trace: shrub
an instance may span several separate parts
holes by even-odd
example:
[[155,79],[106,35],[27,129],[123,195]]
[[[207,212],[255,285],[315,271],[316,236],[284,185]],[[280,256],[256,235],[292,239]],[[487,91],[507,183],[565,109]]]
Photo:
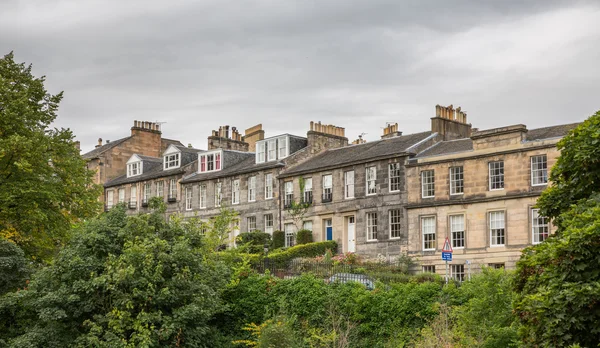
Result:
[[237,237],[236,242],[247,246],[247,252],[252,254],[263,253],[265,244],[269,246],[271,245],[271,236],[270,234],[258,231],[254,231],[252,232],[242,233]]
[[279,265],[282,265],[287,262],[295,258],[309,257],[313,257],[324,254],[328,249],[337,250],[337,242],[333,241],[326,241],[324,242],[320,242],[298,245],[291,247],[286,250],[280,252],[274,253],[269,254],[269,259]]
[[313,242],[313,238],[312,231],[304,229],[300,229],[296,234],[296,240],[298,245],[311,243]]
[[272,249],[283,248],[285,245],[285,233],[282,231],[275,231],[273,232],[272,243]]

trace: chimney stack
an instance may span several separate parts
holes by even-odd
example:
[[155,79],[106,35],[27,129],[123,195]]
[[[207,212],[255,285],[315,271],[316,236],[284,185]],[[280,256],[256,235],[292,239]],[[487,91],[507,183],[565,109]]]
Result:
[[354,140],[352,143],[352,144],[357,145],[363,144],[367,142],[367,141],[363,139],[363,135],[362,134],[358,136],[358,139]]
[[314,154],[330,148],[336,148],[343,147],[348,145],[348,140],[345,136],[345,128],[332,125],[323,125],[320,121],[316,123],[312,121],[310,123],[310,129],[307,134],[308,141],[308,145],[311,154]]
[[435,106],[436,110],[435,117],[431,118],[432,122],[432,132],[435,132],[442,136],[443,140],[449,140],[467,138],[471,136],[471,124],[467,123],[467,113],[462,111],[461,107],[454,108],[452,104],[446,107],[438,105]]
[[244,135],[241,140],[249,144],[249,151],[253,153],[256,149],[256,142],[264,139],[264,135],[265,133],[263,129],[262,131],[262,124],[258,124],[245,130]]
[[81,151],[80,141],[75,141],[74,144],[76,148],[80,153]]
[[381,139],[391,138],[392,137],[401,136],[402,134],[403,133],[398,131],[398,123],[388,123],[386,127],[383,131],[383,136],[382,134]]
[[99,138],[98,141],[97,146],[96,144],[95,148],[98,148],[102,146],[102,138]]
[[208,138],[208,150],[216,149],[220,148],[228,150],[234,150],[239,151],[248,152],[249,148],[249,144],[245,142],[243,138],[238,131],[237,127],[231,127],[231,130],[229,124],[224,126],[220,126],[218,131],[214,129],[211,134]]

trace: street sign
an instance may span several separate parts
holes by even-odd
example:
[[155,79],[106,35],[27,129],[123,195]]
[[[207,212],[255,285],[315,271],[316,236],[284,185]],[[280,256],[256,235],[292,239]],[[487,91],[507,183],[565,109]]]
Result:
[[442,260],[445,261],[452,261],[452,252],[444,252],[443,250],[442,255]]
[[453,251],[452,246],[451,248],[450,242],[448,237],[446,237],[445,242],[443,247],[442,252],[447,252],[452,253]]

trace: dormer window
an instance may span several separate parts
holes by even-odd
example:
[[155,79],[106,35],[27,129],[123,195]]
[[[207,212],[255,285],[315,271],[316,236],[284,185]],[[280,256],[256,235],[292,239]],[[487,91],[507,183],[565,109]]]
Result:
[[133,163],[127,164],[127,177],[131,177],[139,175],[142,173],[141,170],[142,163],[140,162],[135,162]]
[[174,153],[176,154],[172,154],[164,156],[164,168],[165,170],[174,168],[178,168],[180,165],[180,153]]
[[221,170],[222,156],[221,151],[211,153],[207,153],[199,154],[199,173],[217,171]]
[[266,143],[264,142],[257,142],[256,147],[256,163],[264,163],[265,161],[265,147]]
[[290,155],[290,135],[288,134],[256,142],[256,163],[262,163],[276,160],[285,158]]

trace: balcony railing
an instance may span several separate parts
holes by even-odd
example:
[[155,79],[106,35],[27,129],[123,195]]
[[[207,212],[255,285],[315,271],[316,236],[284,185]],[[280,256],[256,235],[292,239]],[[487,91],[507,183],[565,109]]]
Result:
[[142,202],[142,207],[148,207],[148,204],[149,200],[147,199],[143,199]]
[[128,205],[129,209],[136,209],[137,207],[137,202],[133,201],[130,201]]
[[166,200],[170,203],[176,202],[177,200],[177,196],[175,195],[171,195],[171,193],[168,197],[168,200]]
[[322,198],[322,203],[327,203],[332,202],[332,193],[330,192],[328,193],[323,193]]

